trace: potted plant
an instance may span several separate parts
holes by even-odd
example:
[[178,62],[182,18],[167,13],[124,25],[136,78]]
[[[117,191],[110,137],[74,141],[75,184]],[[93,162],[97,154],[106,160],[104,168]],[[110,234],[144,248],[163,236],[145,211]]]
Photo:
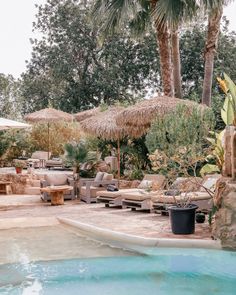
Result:
[[168,208],[170,217],[172,232],[175,234],[193,234],[195,231],[195,217],[196,209],[199,207],[196,205],[191,203],[191,198],[187,197],[187,192],[185,196],[181,201],[177,201],[176,195],[172,195],[175,201],[175,205],[171,206]]
[[15,161],[14,163],[15,169],[17,174],[21,174],[22,172],[23,167],[24,169],[25,164],[21,161],[17,160],[19,161]]

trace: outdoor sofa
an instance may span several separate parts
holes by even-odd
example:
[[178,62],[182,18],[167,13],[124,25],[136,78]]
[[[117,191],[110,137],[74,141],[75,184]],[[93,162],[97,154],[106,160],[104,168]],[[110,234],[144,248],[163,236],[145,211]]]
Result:
[[105,172],[98,172],[95,178],[88,178],[80,179],[79,184],[79,194],[80,200],[84,201],[88,203],[96,202],[96,193],[99,191],[104,191],[107,187],[109,185],[113,185],[117,187],[118,187],[118,180],[113,178],[113,175]]
[[[76,182],[72,177],[65,174],[60,173],[56,174],[52,173],[54,174],[47,174],[45,177],[45,179],[40,181],[40,187],[43,188],[49,186],[59,186],[68,185],[73,187],[73,189],[72,190],[65,193],[64,195],[64,199],[67,200],[72,200],[76,198]],[[41,195],[41,199],[44,201],[50,201],[51,199],[50,195],[48,193],[44,192],[42,192]]]
[[105,190],[102,190],[96,193],[97,197],[97,202],[100,203],[104,203],[106,207],[113,206],[122,206],[122,202],[124,198],[124,194],[126,196],[132,194],[139,193],[143,193],[143,197],[147,192],[147,191],[151,190],[155,188],[157,190],[164,189],[166,183],[166,179],[165,176],[157,174],[146,174],[138,187],[134,188],[125,189],[121,189],[118,191],[113,192]]

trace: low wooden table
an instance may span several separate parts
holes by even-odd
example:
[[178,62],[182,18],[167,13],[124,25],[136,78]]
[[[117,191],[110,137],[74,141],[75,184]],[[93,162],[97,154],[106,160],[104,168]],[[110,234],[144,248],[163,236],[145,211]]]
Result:
[[64,194],[66,191],[70,191],[74,189],[73,188],[72,186],[65,185],[61,185],[63,186],[50,186],[43,188],[39,189],[43,192],[47,192],[51,197],[51,205],[53,206],[60,205],[64,205]]
[[12,182],[8,181],[0,181],[0,193],[7,194],[9,194],[11,190],[11,186]]

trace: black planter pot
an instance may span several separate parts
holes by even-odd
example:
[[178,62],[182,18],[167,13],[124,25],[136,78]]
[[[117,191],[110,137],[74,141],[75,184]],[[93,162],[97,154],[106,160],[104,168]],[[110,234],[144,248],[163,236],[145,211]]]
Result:
[[172,232],[175,234],[193,234],[195,230],[195,213],[198,206],[194,204],[190,204],[185,208],[174,206],[169,207],[168,209],[170,213],[170,217]]

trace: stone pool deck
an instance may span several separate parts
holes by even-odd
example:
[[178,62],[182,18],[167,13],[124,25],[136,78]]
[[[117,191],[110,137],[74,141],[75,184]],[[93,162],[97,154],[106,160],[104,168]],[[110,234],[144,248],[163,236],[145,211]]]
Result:
[[56,224],[56,217],[63,217],[68,218],[92,225],[103,228],[139,236],[143,237],[160,238],[182,238],[211,240],[211,232],[207,219],[204,224],[196,224],[195,234],[189,235],[176,235],[172,234],[170,226],[169,217],[153,213],[149,213],[138,211],[132,211],[129,209],[106,208],[101,204],[88,204],[81,202],[78,200],[70,201],[66,201],[64,206],[51,206],[50,203],[46,203],[41,200],[39,195],[0,195],[0,229],[5,229],[15,227],[48,226]]

